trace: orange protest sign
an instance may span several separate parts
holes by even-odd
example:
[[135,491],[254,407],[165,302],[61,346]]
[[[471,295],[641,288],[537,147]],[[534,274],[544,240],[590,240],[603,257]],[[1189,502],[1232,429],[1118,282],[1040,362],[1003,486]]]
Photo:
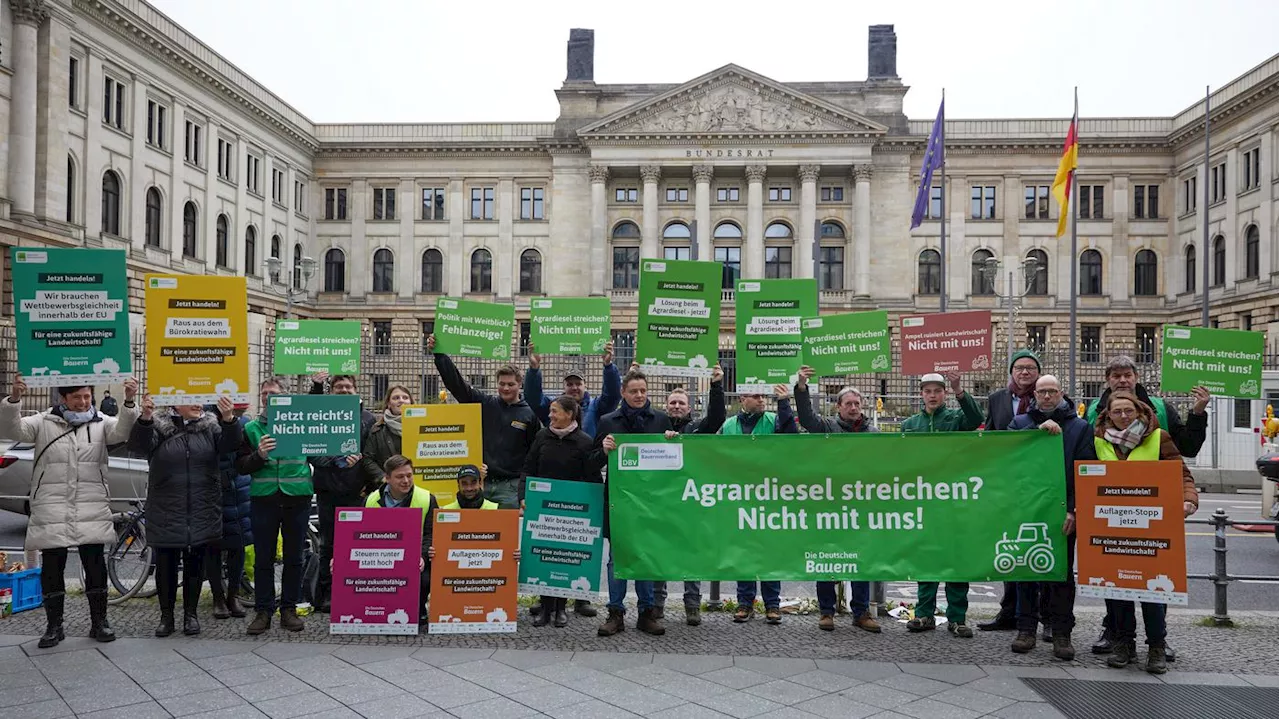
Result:
[[1077,592],[1078,596],[1187,605],[1187,586],[1182,463],[1174,461],[1139,461],[1093,462],[1076,462]]
[[432,539],[434,558],[431,565],[431,592],[429,596],[429,634],[476,633],[516,633],[518,564],[514,556],[519,547],[520,519],[518,510],[463,509],[459,510],[436,510]]

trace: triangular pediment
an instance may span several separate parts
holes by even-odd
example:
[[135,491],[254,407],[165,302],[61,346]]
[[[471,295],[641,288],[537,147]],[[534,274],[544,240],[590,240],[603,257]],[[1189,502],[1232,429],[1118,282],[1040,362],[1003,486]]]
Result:
[[762,134],[830,133],[868,135],[879,135],[888,131],[885,126],[823,100],[805,94],[740,67],[731,64],[656,96],[614,113],[579,130],[579,135],[586,137],[655,135]]

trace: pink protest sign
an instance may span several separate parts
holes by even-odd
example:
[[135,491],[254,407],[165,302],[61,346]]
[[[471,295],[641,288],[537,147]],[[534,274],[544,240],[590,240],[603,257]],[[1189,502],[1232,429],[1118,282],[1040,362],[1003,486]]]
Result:
[[330,627],[330,634],[418,635],[420,583],[420,563],[422,552],[423,511],[415,508],[365,508],[361,509],[337,509],[335,522]]

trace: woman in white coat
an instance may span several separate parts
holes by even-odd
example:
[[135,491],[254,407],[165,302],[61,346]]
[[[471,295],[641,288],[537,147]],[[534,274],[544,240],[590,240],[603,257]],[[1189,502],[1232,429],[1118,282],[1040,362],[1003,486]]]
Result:
[[108,446],[127,441],[139,411],[134,400],[139,386],[132,377],[124,383],[124,402],[117,417],[104,416],[93,408],[91,386],[69,386],[56,389],[62,401],[49,410],[24,417],[20,414],[21,401],[27,387],[20,377],[15,377],[8,400],[0,403],[0,437],[33,444],[32,486],[29,496],[30,514],[24,548],[42,551],[41,583],[48,628],[39,641],[41,649],[57,645],[64,638],[63,621],[65,594],[64,576],[69,548],[76,547],[85,573],[85,592],[90,607],[91,627],[89,636],[102,643],[116,638],[107,620],[107,574],[104,550],[115,538],[107,486]]

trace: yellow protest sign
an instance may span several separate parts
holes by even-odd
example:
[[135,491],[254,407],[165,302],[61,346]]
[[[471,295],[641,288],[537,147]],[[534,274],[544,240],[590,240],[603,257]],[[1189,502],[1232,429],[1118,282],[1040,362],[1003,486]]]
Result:
[[147,359],[146,390],[157,405],[216,403],[218,396],[227,395],[235,402],[249,403],[249,363],[247,343],[247,291],[244,277],[147,274],[144,280]]
[[417,485],[433,493],[442,506],[455,500],[457,473],[461,465],[472,464],[478,467],[482,464],[481,406],[477,404],[406,405],[402,410],[402,453],[413,461]]

